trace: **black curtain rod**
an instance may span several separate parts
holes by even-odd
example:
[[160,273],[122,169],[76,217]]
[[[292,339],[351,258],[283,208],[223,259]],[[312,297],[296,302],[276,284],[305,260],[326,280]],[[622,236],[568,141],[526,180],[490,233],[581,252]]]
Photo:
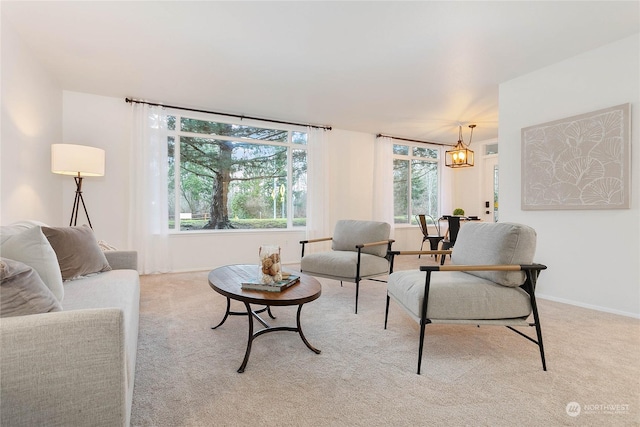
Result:
[[129,98],[125,98],[126,103],[133,103],[146,104],[152,106],[156,106],[187,111],[211,114],[237,118],[255,120],[280,124],[293,125],[328,130],[332,130],[332,126],[316,125],[308,124],[262,118],[228,113],[218,112],[192,108],[168,105],[165,104],[155,103],[139,100]]
[[456,145],[434,142],[424,141],[406,138],[393,136],[382,134],[377,134],[376,137],[378,138],[383,137],[392,138],[390,139],[400,140],[404,141],[421,143],[435,145],[445,146],[452,147]]

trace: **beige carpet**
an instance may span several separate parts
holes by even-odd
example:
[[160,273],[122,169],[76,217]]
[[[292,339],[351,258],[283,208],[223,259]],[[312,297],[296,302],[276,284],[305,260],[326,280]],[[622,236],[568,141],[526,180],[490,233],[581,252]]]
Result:
[[[353,314],[355,285],[322,279],[323,293],[319,299],[304,306],[302,313],[303,330],[310,343],[323,351],[318,355],[308,350],[295,332],[276,332],[257,337],[245,373],[236,373],[244,355],[248,330],[247,317],[233,316],[218,330],[209,329],[221,320],[227,300],[209,287],[206,272],[142,276],[140,332],[132,418],[133,426],[548,426],[553,425],[640,426],[640,320],[539,300],[548,369],[544,373],[536,346],[503,327],[428,325],[421,376],[416,375],[418,325],[392,303],[388,330],[384,330],[385,283],[362,282],[358,315]],[[295,307],[275,308],[272,325],[295,326]],[[566,406],[572,402],[579,404],[580,415],[569,417]],[[418,259],[406,260],[402,268],[418,265]]]

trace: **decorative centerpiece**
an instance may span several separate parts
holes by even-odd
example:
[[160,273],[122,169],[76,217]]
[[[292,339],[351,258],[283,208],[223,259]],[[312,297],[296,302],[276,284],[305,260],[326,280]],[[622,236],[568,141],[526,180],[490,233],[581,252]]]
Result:
[[280,251],[280,247],[273,245],[260,246],[259,253],[259,257],[260,259],[258,279],[260,283],[271,284],[282,281],[283,277],[281,270]]

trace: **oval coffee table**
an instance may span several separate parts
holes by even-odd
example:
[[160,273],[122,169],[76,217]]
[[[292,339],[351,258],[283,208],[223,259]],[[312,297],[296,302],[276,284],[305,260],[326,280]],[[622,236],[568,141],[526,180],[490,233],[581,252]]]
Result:
[[[250,355],[252,343],[255,338],[268,332],[283,331],[289,331],[298,332],[302,340],[308,348],[317,354],[321,352],[308,342],[302,331],[300,320],[301,309],[303,305],[320,297],[321,293],[321,285],[315,278],[299,272],[290,272],[301,277],[300,282],[280,292],[274,292],[242,289],[241,283],[255,280],[258,270],[258,265],[230,265],[217,268],[211,271],[208,276],[209,285],[214,290],[227,298],[227,305],[225,314],[221,322],[211,329],[216,329],[224,323],[229,315],[247,315],[249,320],[249,329],[247,346],[243,362],[238,370],[239,374],[244,372]],[[296,320],[296,327],[270,327],[258,314],[266,310],[271,318],[276,319],[271,315],[270,306],[291,306],[298,305]],[[230,299],[244,302],[247,312],[230,312]],[[255,318],[266,327],[254,333],[253,320]],[[259,305],[266,307],[259,310],[252,310],[251,304]]]

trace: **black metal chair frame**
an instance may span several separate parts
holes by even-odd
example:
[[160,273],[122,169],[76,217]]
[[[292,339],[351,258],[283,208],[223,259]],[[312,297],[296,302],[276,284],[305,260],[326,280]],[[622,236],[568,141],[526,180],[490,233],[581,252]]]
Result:
[[[533,322],[525,323],[530,327],[535,327],[537,340],[508,324],[502,325],[530,341],[538,345],[542,363],[543,371],[547,371],[541,328],[535,295],[535,290],[538,277],[541,271],[547,268],[544,264],[532,264],[530,265],[449,265],[421,266],[420,270],[426,273],[425,281],[424,296],[421,308],[420,331],[419,349],[417,369],[417,374],[421,374],[421,368],[425,331],[426,325],[432,323],[432,320],[426,317],[427,306],[432,272],[445,271],[524,271],[526,276],[526,281],[519,287],[529,294],[533,317]],[[395,256],[400,255],[412,255],[417,251],[391,251],[390,271],[390,275],[393,271],[393,265]],[[387,293],[386,304],[384,329],[387,329],[387,324],[390,301],[389,295]],[[450,255],[452,251],[443,250],[435,252],[441,253],[444,252]],[[472,324],[477,323],[470,319],[466,324]],[[479,320],[477,324],[478,328],[483,322]],[[421,251],[426,254],[433,251]]]
[[[356,245],[357,253],[356,275],[354,281],[356,286],[355,307],[355,313],[357,315],[359,291],[359,285],[361,280],[368,280],[386,283],[388,282],[386,280],[378,279],[371,277],[361,277],[360,272],[362,248],[383,245],[387,244],[387,254],[385,257],[390,263],[391,259],[389,253],[391,253],[391,249],[394,239],[383,240],[383,241],[364,243]],[[324,237],[326,238],[321,238],[299,241],[302,246],[301,253],[301,260],[304,256],[305,246],[307,244],[333,240],[333,237]],[[323,277],[331,278],[340,281],[342,287],[343,278],[324,275]]]
[[[461,226],[460,222],[461,218],[457,216],[452,216],[446,215],[440,219],[446,219],[448,223],[448,232],[447,230],[448,238],[443,239],[442,250],[448,250],[452,249],[454,245]],[[443,265],[446,259],[446,255],[441,256],[441,265]]]

